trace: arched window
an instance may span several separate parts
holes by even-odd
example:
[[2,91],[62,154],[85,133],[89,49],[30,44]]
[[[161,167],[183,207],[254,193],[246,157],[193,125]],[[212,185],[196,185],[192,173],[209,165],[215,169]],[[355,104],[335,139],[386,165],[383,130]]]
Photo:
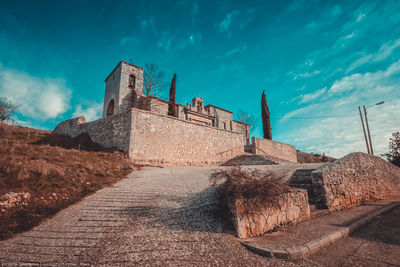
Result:
[[130,75],[129,78],[129,87],[133,89],[135,88],[136,78],[134,75]]
[[111,100],[108,105],[106,115],[109,116],[114,115],[114,99],[111,99]]

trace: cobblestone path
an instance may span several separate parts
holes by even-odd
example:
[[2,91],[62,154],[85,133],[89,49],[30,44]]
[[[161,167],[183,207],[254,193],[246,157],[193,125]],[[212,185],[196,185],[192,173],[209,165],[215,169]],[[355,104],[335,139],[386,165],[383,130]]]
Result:
[[10,239],[0,242],[0,263],[7,266],[17,263],[45,264],[58,266],[63,265],[72,266],[77,265],[130,266],[135,265],[162,266],[210,266],[289,266],[295,263],[264,258],[249,252],[236,240],[232,232],[224,229],[224,223],[215,216],[216,201],[214,192],[215,188],[209,186],[208,177],[212,170],[212,167],[183,167],[181,168],[146,168],[131,175],[112,187],[105,188],[64,210],[35,228]]

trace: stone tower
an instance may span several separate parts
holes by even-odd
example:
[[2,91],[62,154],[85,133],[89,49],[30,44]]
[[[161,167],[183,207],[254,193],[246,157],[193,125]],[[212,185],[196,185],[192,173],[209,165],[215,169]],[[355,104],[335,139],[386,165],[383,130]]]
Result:
[[136,105],[139,101],[139,100],[143,95],[143,68],[137,66],[130,63],[124,61],[120,61],[119,63],[105,80],[106,84],[105,96],[104,98],[103,117],[104,117],[121,113],[128,110]]

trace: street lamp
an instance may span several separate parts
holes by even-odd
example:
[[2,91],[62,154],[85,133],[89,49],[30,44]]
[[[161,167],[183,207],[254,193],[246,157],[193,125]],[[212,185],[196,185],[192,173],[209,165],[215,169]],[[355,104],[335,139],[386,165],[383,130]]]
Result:
[[366,134],[365,130],[362,116],[360,106],[358,107],[362,124],[364,135],[366,143],[368,154],[374,155],[373,150],[371,138],[368,122],[367,115],[367,109],[374,106],[384,104],[384,101],[382,101],[377,103],[367,107],[367,108],[363,105],[364,114],[366,123],[368,136],[369,141],[369,145],[368,143]]

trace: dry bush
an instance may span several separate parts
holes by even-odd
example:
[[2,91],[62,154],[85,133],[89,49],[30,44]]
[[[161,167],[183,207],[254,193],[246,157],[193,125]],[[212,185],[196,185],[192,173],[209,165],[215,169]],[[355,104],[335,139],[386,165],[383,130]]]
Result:
[[223,182],[219,189],[219,198],[230,206],[234,204],[237,199],[242,199],[246,202],[245,213],[257,210],[262,206],[268,205],[275,206],[279,205],[276,195],[284,193],[293,192],[292,188],[279,182],[285,174],[276,175],[278,174],[267,173],[263,174],[257,170],[249,171],[243,170],[239,165],[226,170],[218,170],[213,172],[209,178],[210,183],[214,185],[218,183]]
[[[68,141],[64,146],[75,148],[79,146],[79,140],[64,138],[58,140],[51,136],[51,132],[23,127],[10,126],[2,124],[0,128],[0,197],[10,192],[28,192],[31,196],[28,205],[19,206],[8,209],[0,208],[0,240],[9,237],[14,233],[28,229],[36,225],[42,220],[89,194],[114,183],[127,175],[135,168],[125,154],[118,152],[107,152],[101,151],[97,152],[63,148],[56,146],[64,141]],[[89,150],[95,147],[85,136],[82,147]],[[42,140],[51,140],[47,143]]]

